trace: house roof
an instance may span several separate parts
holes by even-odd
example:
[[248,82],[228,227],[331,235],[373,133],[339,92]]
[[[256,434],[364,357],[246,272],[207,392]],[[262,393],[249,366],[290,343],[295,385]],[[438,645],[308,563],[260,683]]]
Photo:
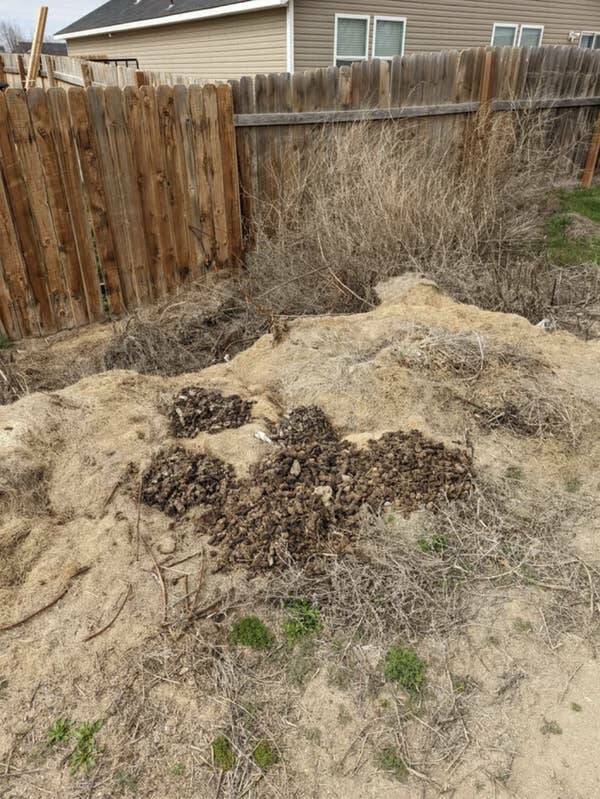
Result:
[[288,0],[108,0],[108,1],[55,34],[64,38],[74,38],[78,36],[135,28],[148,27],[185,21],[245,12],[287,5]]
[[[60,56],[67,56],[67,45],[63,42],[43,42],[41,53],[45,55]],[[30,53],[32,48],[32,41],[18,41],[18,48],[15,52],[24,53]]]

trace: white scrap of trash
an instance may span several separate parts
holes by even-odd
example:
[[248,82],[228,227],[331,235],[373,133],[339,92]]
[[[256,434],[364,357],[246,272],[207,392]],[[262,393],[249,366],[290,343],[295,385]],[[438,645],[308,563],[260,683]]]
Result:
[[265,433],[264,432],[259,430],[254,433],[254,437],[266,444],[273,444],[273,440]]
[[557,330],[557,326],[556,322],[552,319],[548,318],[545,318],[536,324],[536,328],[537,327],[541,328],[547,332],[554,332]]

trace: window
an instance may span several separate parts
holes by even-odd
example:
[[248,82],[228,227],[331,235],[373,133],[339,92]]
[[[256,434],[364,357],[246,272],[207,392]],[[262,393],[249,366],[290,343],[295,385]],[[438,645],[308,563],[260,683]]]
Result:
[[494,46],[515,46],[518,32],[518,26],[513,24],[494,23],[493,27],[491,44]]
[[373,58],[390,59],[397,55],[403,55],[406,23],[406,19],[399,17],[375,17],[374,22],[375,26],[374,31],[373,54]]
[[494,46],[538,46],[542,44],[543,26],[531,24],[521,25],[510,23],[494,23],[493,27],[491,43]]
[[520,30],[519,41],[519,46],[529,46],[536,47],[541,45],[543,33],[543,26],[533,25],[523,25]]
[[580,48],[589,49],[600,49],[600,32],[583,32],[580,34],[579,45]]
[[335,66],[348,65],[356,61],[365,60],[367,56],[369,27],[369,17],[356,15],[335,15],[335,41],[334,48]]

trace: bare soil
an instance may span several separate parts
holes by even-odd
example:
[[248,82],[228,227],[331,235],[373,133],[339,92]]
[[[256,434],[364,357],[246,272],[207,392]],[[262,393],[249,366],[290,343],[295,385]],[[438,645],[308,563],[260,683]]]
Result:
[[[30,394],[0,411],[0,795],[15,799],[141,796],[150,799],[288,797],[296,799],[457,797],[586,798],[600,794],[597,645],[600,595],[599,441],[600,345],[561,332],[547,333],[521,317],[454,303],[432,284],[406,277],[380,287],[381,304],[366,314],[299,318],[223,363],[169,377],[113,369],[60,389]],[[174,400],[191,385],[250,404],[242,425],[176,437],[170,416]],[[502,407],[509,395],[523,418],[533,399],[552,401],[568,413],[531,431],[514,424],[482,425],[473,406]],[[418,696],[387,680],[382,663],[392,644],[411,647],[426,664],[426,686]],[[50,744],[47,731],[60,719],[102,723],[88,769],[72,769],[76,737]],[[283,628],[290,599],[309,599],[321,612],[321,629],[292,646]],[[259,615],[275,638],[269,650],[257,651],[231,644],[229,632],[234,620]],[[234,767],[222,772],[210,744],[225,735],[234,753]],[[278,756],[268,769],[257,764],[258,746],[266,740]],[[394,751],[405,770],[395,774],[382,766],[382,752]],[[477,335],[482,346],[465,348],[454,336]],[[320,537],[313,537],[310,514],[316,512]],[[296,551],[290,533],[305,543]]]

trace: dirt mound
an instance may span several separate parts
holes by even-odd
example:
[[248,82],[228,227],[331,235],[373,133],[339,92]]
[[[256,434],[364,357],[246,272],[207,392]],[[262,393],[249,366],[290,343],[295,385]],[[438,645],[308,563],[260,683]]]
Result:
[[252,407],[252,403],[243,399],[238,395],[223,396],[220,392],[208,390],[198,386],[190,386],[182,389],[179,393],[169,413],[173,434],[178,437],[192,438],[197,436],[199,432],[217,433],[227,429],[233,429],[243,426],[250,420]]
[[[0,410],[0,629],[0,757],[3,787],[16,799],[138,796],[153,799],[207,796],[386,798],[394,789],[376,756],[395,746],[395,763],[413,769],[398,790],[409,799],[454,792],[456,799],[507,791],[524,798],[595,795],[599,772],[593,757],[600,740],[596,631],[600,590],[598,574],[599,347],[561,332],[549,334],[520,318],[454,303],[431,284],[406,279],[387,284],[379,306],[363,314],[292,319],[283,339],[269,333],[244,352],[195,374],[167,377],[114,370],[86,378],[68,388],[30,395]],[[192,385],[253,404],[246,424],[176,440],[167,409]],[[386,653],[396,643],[412,647],[427,666],[424,697],[411,698],[385,675]],[[230,629],[242,616],[258,617],[268,629],[274,645],[263,651],[231,643]],[[513,424],[481,425],[474,405],[500,409],[508,396],[520,418],[542,420],[527,436]],[[97,728],[95,766],[71,775],[68,761],[82,730]],[[574,440],[557,429],[560,420],[529,407],[539,394],[559,402],[582,433]],[[239,760],[224,777],[213,758],[215,741],[229,740]],[[280,759],[265,775],[252,759],[260,742],[269,741]],[[508,500],[490,506],[480,487],[488,478],[505,486]],[[289,617],[290,600],[302,600],[303,622]],[[49,747],[49,734],[70,726],[71,735]],[[305,622],[313,624],[310,637],[289,643]],[[548,736],[544,718],[561,726],[565,735]],[[520,499],[538,496],[535,516]],[[422,746],[417,728],[431,737],[433,750]],[[532,374],[531,358],[548,365]],[[75,359],[71,343],[64,361]]]
[[230,487],[233,476],[233,468],[219,459],[202,454],[192,454],[181,448],[176,448],[169,451],[159,453],[143,476],[141,499],[148,505],[157,507],[172,516],[184,514],[191,507],[202,505],[211,505],[222,501]]

